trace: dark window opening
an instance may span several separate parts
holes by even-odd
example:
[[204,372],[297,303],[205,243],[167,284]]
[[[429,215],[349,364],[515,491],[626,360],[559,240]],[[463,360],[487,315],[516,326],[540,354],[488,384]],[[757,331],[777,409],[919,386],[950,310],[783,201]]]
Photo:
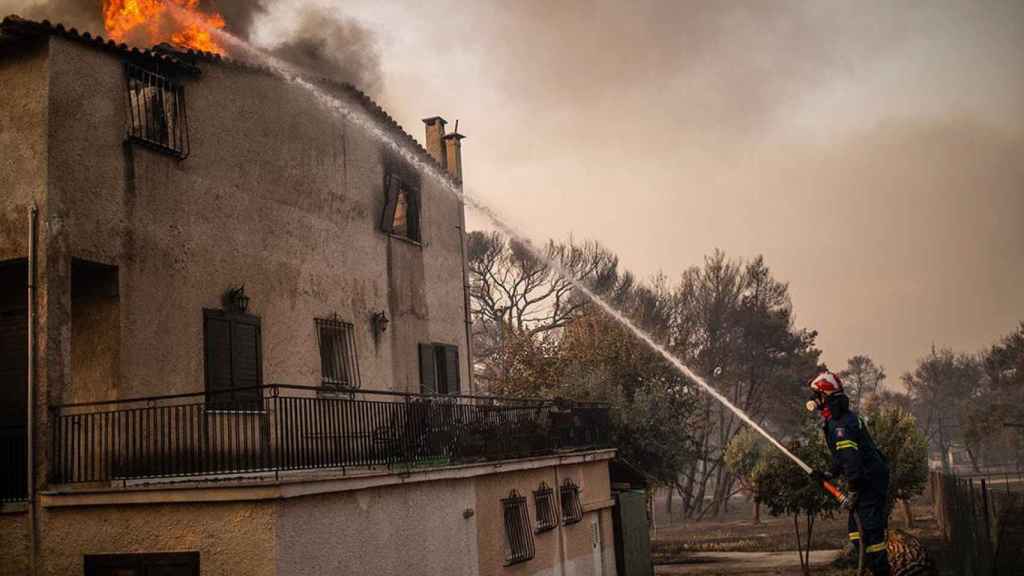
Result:
[[421,393],[426,394],[435,394],[458,395],[460,390],[459,354],[457,346],[434,343],[432,344],[420,344],[419,348],[421,383]]
[[355,333],[353,324],[336,319],[316,319],[317,337],[321,361],[321,385],[326,388],[351,389],[359,388],[361,384],[355,340]]
[[183,85],[169,77],[126,62],[127,105],[128,138],[183,159],[189,155],[189,138],[184,89]]
[[536,492],[534,490],[534,497],[536,513],[536,532],[538,533],[554,529],[558,523],[553,490],[543,481]]
[[27,458],[26,443],[28,347],[27,343],[28,325],[27,302],[27,259],[0,262],[0,502],[21,501],[27,498]]
[[563,525],[568,525],[580,522],[582,519],[582,509],[579,496],[579,487],[572,480],[567,478],[563,483],[560,489],[560,498],[562,521]]
[[85,576],[200,576],[200,556],[198,552],[188,552],[186,553],[147,554],[97,555],[86,555],[84,560],[85,568]]
[[535,555],[535,549],[533,535],[530,525],[527,502],[525,497],[519,495],[516,491],[512,490],[509,496],[501,501],[502,505],[505,531],[506,557],[506,566],[531,560]]
[[248,410],[261,409],[262,392],[258,387],[262,385],[261,346],[261,326],[259,317],[246,314],[233,313],[221,310],[204,310],[204,339],[206,391],[208,404],[217,409]]
[[387,233],[413,240],[417,242],[421,240],[420,231],[420,195],[419,190],[408,185],[395,175],[387,175],[385,183],[385,187],[387,195],[385,210],[382,222],[382,229]]

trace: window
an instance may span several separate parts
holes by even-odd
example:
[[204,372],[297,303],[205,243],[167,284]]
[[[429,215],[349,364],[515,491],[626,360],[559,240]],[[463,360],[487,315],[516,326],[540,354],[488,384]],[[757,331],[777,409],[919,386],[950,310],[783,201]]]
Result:
[[545,482],[542,482],[537,491],[534,491],[534,497],[536,513],[536,532],[538,533],[550,530],[557,526],[557,513],[555,507],[553,491]]
[[204,310],[204,340],[207,401],[216,407],[227,409],[259,409],[261,401],[262,370],[261,363],[261,327],[259,318],[248,314],[233,313],[221,310]]
[[328,388],[351,389],[359,388],[361,384],[355,342],[354,325],[335,318],[331,319],[316,319],[317,337],[320,352],[321,364],[321,386]]
[[412,187],[405,183],[395,175],[391,174],[386,177],[385,188],[387,195],[385,210],[382,222],[382,229],[389,234],[420,242],[419,209],[420,205],[419,190]]
[[198,552],[189,552],[185,553],[149,554],[101,555],[85,555],[85,576],[199,576],[200,572],[199,565],[200,556]]
[[572,480],[567,478],[563,483],[560,490],[560,498],[562,521],[563,525],[569,525],[582,521],[582,510],[579,495],[579,487]]
[[170,78],[126,62],[128,118],[128,138],[180,158],[188,157],[189,143],[184,87]]
[[458,395],[460,390],[459,355],[457,346],[433,343],[419,345],[421,384],[421,393],[426,394],[443,394]]
[[527,561],[533,558],[535,554],[533,532],[530,528],[526,498],[519,495],[516,491],[512,490],[509,496],[501,501],[503,510],[506,550],[506,566]]

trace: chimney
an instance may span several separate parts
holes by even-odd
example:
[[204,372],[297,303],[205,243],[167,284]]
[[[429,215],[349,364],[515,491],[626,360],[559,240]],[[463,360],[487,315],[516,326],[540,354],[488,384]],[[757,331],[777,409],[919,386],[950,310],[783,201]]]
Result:
[[426,126],[426,148],[428,152],[438,163],[443,168],[447,168],[447,158],[444,141],[445,135],[445,126],[447,122],[441,116],[436,116],[430,118],[422,119]]
[[444,141],[447,154],[446,166],[449,174],[458,182],[462,183],[463,174],[462,170],[461,141],[465,136],[457,132],[457,121],[456,124],[456,131],[444,136]]

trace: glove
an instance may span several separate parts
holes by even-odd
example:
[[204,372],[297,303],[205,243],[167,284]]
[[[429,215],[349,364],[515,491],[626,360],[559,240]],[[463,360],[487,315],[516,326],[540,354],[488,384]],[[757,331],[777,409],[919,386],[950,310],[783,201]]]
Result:
[[851,490],[846,494],[840,503],[841,507],[845,510],[850,511],[856,508],[859,497],[859,493]]

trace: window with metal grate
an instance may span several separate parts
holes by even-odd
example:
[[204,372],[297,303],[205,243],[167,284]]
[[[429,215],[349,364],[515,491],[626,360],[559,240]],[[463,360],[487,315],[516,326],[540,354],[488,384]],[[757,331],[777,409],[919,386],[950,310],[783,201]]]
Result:
[[560,489],[561,516],[563,525],[568,525],[580,522],[582,519],[582,509],[579,495],[580,489],[572,480],[567,478],[563,483]]
[[533,492],[534,496],[536,515],[536,525],[535,532],[540,533],[553,529],[558,525],[557,516],[557,511],[553,491],[545,482],[541,482],[539,489]]
[[507,498],[501,500],[505,529],[506,555],[506,566],[527,561],[535,557],[535,549],[533,537],[533,532],[530,528],[530,523],[526,498],[519,495],[517,491],[513,489]]
[[182,159],[189,155],[189,137],[184,86],[169,77],[126,62],[127,114],[127,134],[129,139]]
[[358,389],[361,385],[356,347],[354,325],[334,317],[326,319],[316,319],[317,337],[321,361],[321,385],[326,388],[345,389]]

